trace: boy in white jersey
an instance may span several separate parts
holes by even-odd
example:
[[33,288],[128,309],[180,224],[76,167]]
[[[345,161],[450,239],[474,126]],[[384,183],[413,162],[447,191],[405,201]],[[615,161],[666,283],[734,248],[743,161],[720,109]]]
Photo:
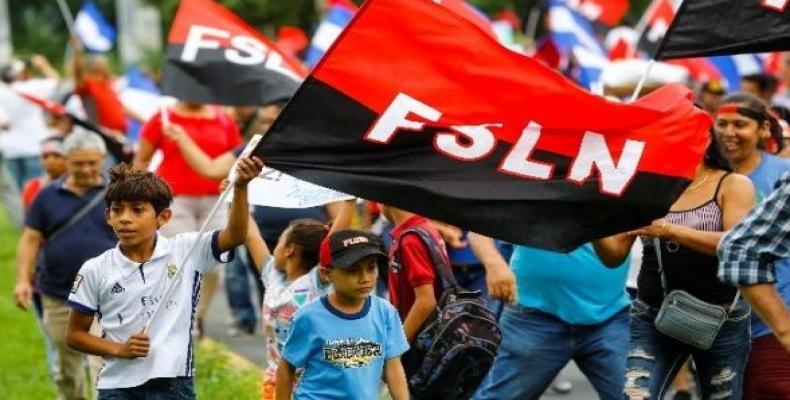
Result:
[[[259,159],[240,158],[237,167],[237,179],[226,229],[202,234],[188,233],[166,238],[157,232],[170,219],[172,194],[166,183],[151,173],[132,170],[123,163],[110,171],[110,183],[105,196],[107,221],[119,239],[118,246],[85,263],[76,278],[68,302],[72,309],[67,330],[67,343],[76,350],[104,357],[105,364],[98,378],[99,399],[195,399],[193,375],[193,349],[191,333],[195,308],[199,298],[201,277],[217,262],[228,262],[220,255],[244,242],[248,224],[247,183],[260,173],[263,164]],[[95,315],[104,333],[101,338],[88,333]],[[148,329],[143,331],[150,319]]]

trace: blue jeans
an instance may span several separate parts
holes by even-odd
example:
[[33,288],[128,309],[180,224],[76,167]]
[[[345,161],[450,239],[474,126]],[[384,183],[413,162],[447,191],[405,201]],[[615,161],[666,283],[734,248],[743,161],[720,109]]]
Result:
[[606,321],[596,325],[575,325],[567,323],[552,315],[537,310],[516,305],[507,305],[500,319],[502,341],[492,367],[473,398],[478,400],[489,399],[503,400],[508,399],[538,399],[570,360],[574,360],[592,384],[602,400],[619,399],[622,393],[623,377],[628,346],[628,314],[625,308]]
[[229,305],[239,327],[243,329],[253,330],[257,323],[257,316],[256,311],[251,299],[250,283],[248,269],[249,258],[245,246],[240,246],[235,249],[236,257],[230,262],[226,264],[225,273],[225,286]]
[[631,345],[627,361],[626,381],[624,394],[626,399],[661,399],[670,387],[676,373],[688,358],[692,358],[696,367],[702,399],[740,399],[742,395],[743,377],[750,348],[750,307],[742,300],[723,325],[711,348],[707,350],[701,350],[678,341],[663,334],[656,329],[654,323],[658,310],[637,299],[632,304],[630,314]]
[[4,159],[5,163],[19,190],[22,189],[27,181],[40,176],[44,173],[41,164],[41,158],[38,156],[30,156],[32,157],[8,158]]
[[140,386],[128,388],[110,389],[99,389],[98,400],[189,400],[196,399],[194,384],[194,378],[180,377],[178,378],[158,378],[150,380]]

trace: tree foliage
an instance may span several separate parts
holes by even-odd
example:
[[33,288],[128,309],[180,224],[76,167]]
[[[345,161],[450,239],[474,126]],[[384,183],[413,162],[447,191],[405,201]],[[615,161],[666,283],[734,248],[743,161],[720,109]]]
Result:
[[[9,0],[9,10],[12,28],[12,37],[15,50],[18,54],[40,53],[55,61],[62,60],[68,37],[67,29],[55,0]],[[277,28],[285,25],[298,26],[309,33],[313,31],[319,19],[319,6],[324,0],[217,0],[267,35],[273,36]],[[504,10],[510,10],[516,13],[523,21],[527,21],[530,10],[545,0],[467,0],[491,17]],[[167,32],[180,0],[141,0],[160,9],[162,17],[163,33]],[[646,7],[650,0],[631,0],[631,8],[626,22],[634,24]],[[115,0],[92,0],[110,21],[115,21]],[[83,0],[66,0],[72,13],[76,14]],[[363,0],[354,0],[358,5]]]

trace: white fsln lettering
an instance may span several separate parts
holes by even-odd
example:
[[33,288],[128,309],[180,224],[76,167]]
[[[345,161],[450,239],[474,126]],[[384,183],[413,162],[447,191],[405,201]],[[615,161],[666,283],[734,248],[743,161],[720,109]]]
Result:
[[278,53],[274,52],[270,52],[267,60],[265,64],[265,68],[282,74],[287,76],[296,81],[301,81],[301,79],[294,71],[287,67],[282,56]]
[[251,37],[245,36],[236,36],[231,39],[230,43],[232,47],[225,50],[225,57],[230,61],[242,65],[252,65],[259,64],[264,62],[267,49],[261,42]]
[[204,39],[204,36],[213,36],[218,39],[226,39],[230,37],[230,33],[226,31],[199,25],[194,25],[190,27],[184,47],[180,58],[182,61],[193,62],[196,60],[197,54],[200,49],[220,49],[220,42],[217,40]]
[[[484,125],[461,126],[454,126],[450,127],[456,132],[448,133],[440,133],[436,135],[435,142],[437,149],[453,157],[462,159],[468,161],[472,161],[487,156],[494,148],[496,144],[496,139],[494,134],[488,127],[502,127],[502,124],[482,124]],[[459,136],[465,136],[468,140],[469,144],[462,144],[459,140]]]
[[416,130],[421,130],[425,123],[408,119],[409,114],[414,114],[427,120],[434,122],[438,121],[441,116],[441,112],[403,93],[399,93],[393,101],[364,137],[366,140],[384,144],[389,142],[399,129]]
[[591,132],[586,132],[582,140],[579,152],[571,168],[568,179],[579,183],[586,181],[593,173],[593,167],[596,167],[599,173],[600,183],[599,188],[602,192],[614,195],[621,195],[624,190],[636,174],[638,165],[645,147],[644,141],[626,140],[618,163],[615,165],[603,135]]
[[540,137],[542,127],[538,124],[534,122],[530,122],[527,127],[523,130],[521,136],[504,160],[499,169],[508,173],[530,178],[541,179],[549,179],[553,170],[553,166],[549,164],[528,160],[535,147]]
[[778,11],[784,11],[787,7],[790,2],[790,0],[762,0],[762,5],[767,8]]

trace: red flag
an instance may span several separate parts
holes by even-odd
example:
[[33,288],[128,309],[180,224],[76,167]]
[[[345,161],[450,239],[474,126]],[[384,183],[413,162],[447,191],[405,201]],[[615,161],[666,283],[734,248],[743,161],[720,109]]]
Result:
[[614,103],[578,88],[576,84],[532,58],[509,51],[444,2],[424,0],[369,0],[301,87],[256,150],[270,166],[302,179],[368,199],[378,201],[512,242],[566,251],[590,240],[643,225],[664,214],[688,184],[707,146],[710,117],[692,105],[692,91],[681,85],[664,86],[633,104]]
[[212,0],[182,0],[168,36],[167,59],[163,74],[162,93],[182,99],[197,102],[235,105],[258,105],[290,97],[306,74],[306,69],[295,57],[278,49],[276,45],[227,9]]
[[569,3],[579,2],[578,7],[579,11],[593,21],[599,21],[611,27],[616,25],[620,22],[627,12],[629,8],[629,0],[570,0]]
[[19,95],[29,101],[37,105],[49,113],[57,116],[61,116],[66,114],[65,108],[62,104],[55,102],[49,100],[38,96],[26,93],[22,91],[14,91]]

